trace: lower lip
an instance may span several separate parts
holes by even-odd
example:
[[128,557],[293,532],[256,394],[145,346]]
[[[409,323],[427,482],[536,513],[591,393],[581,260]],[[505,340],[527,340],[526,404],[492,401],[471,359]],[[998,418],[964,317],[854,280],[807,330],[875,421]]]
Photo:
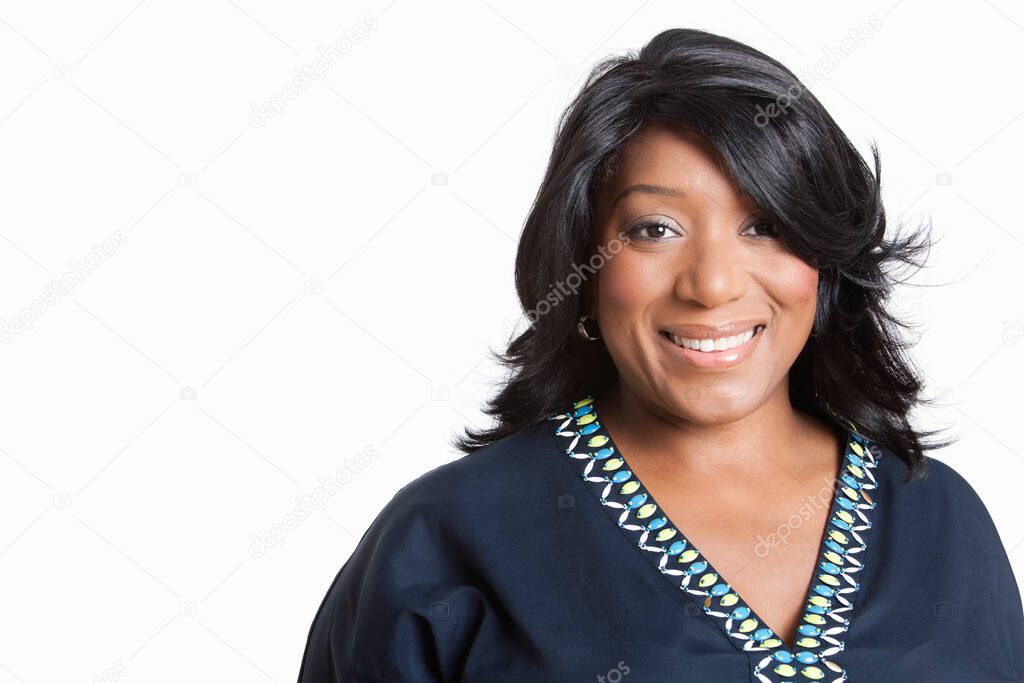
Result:
[[751,354],[759,342],[766,328],[760,328],[751,338],[741,345],[729,349],[718,351],[704,352],[685,348],[676,344],[663,333],[657,333],[663,342],[679,357],[691,365],[700,368],[721,369],[734,367]]

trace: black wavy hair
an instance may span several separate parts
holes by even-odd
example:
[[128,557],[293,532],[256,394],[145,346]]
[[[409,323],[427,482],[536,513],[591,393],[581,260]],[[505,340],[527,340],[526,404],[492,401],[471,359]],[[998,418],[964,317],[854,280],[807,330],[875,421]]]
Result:
[[912,328],[884,306],[897,279],[889,267],[899,263],[924,267],[919,255],[931,249],[929,220],[907,237],[886,238],[886,221],[881,194],[881,171],[877,144],[871,142],[874,172],[823,106],[789,69],[771,57],[736,40],[695,29],[673,28],[655,35],[641,50],[605,59],[592,70],[582,88],[560,118],[548,166],[524,226],[517,252],[514,281],[524,311],[533,311],[546,301],[544,316],[528,315],[531,325],[511,341],[506,353],[491,352],[510,373],[483,411],[497,420],[492,429],[468,430],[452,444],[467,454],[540,420],[586,394],[598,395],[614,383],[618,374],[603,342],[582,340],[575,327],[587,293],[560,287],[590,258],[595,198],[606,182],[614,177],[622,148],[648,122],[681,124],[702,134],[719,153],[736,181],[774,223],[790,251],[820,271],[817,308],[811,335],[789,372],[790,400],[795,407],[837,425],[850,420],[862,434],[889,449],[908,465],[908,480],[925,474],[924,449],[948,447],[951,441],[925,445],[921,438],[938,432],[917,432],[907,418],[914,405],[931,402],[921,396],[923,381],[906,353],[911,345],[900,332]]

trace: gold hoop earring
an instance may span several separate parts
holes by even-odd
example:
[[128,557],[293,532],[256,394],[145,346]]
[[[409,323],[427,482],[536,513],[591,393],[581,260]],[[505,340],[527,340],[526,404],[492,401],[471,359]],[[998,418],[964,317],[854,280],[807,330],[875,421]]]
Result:
[[587,330],[585,326],[585,322],[589,316],[583,314],[578,320],[577,325],[577,329],[580,336],[585,339],[589,341],[600,339],[600,336],[591,336]]

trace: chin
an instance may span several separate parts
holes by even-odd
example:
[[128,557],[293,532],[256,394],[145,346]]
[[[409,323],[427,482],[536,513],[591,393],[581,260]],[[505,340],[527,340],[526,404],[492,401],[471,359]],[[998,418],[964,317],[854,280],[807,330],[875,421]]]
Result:
[[726,424],[739,420],[756,410],[757,404],[749,390],[749,384],[745,384],[744,392],[738,395],[730,395],[721,388],[689,383],[673,390],[671,411],[675,414],[697,424],[708,425]]

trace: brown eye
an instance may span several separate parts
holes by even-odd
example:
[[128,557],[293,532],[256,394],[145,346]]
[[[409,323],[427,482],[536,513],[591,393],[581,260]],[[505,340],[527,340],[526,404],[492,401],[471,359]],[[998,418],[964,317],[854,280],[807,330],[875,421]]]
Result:
[[648,242],[657,242],[672,238],[673,235],[678,236],[679,232],[676,228],[667,222],[656,219],[644,219],[632,225],[626,232],[629,237]]
[[761,231],[761,234],[752,235],[758,239],[778,239],[780,235],[774,222],[766,219],[759,219],[748,226],[747,230],[755,229]]

